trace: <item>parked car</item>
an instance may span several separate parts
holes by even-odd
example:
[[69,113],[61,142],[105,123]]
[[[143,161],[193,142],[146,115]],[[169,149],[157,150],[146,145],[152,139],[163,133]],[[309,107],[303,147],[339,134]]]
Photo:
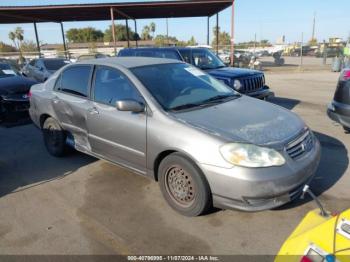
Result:
[[101,53],[90,53],[92,54],[88,54],[80,55],[77,59],[77,61],[80,61],[92,59],[105,58],[110,57],[107,55],[105,55]]
[[346,68],[341,72],[337,86],[333,100],[329,106],[327,112],[329,117],[333,120],[341,124],[346,131],[350,132],[350,92],[349,94],[350,86],[350,68]]
[[70,61],[62,58],[38,58],[40,59],[35,59],[31,60],[28,64],[23,67],[22,72],[24,76],[30,77],[40,82],[43,82],[47,80],[52,74],[65,65],[70,63]]
[[17,60],[14,59],[10,59],[0,58],[0,63],[3,63],[11,65],[11,67],[15,69],[16,71],[20,71],[21,70],[21,66],[18,64]]
[[63,156],[67,143],[80,151],[128,168],[135,172],[152,178],[158,181],[164,197],[173,208],[182,214],[189,216],[195,216],[206,212],[212,206],[253,211],[269,209],[282,205],[297,197],[303,186],[312,178],[320,160],[320,145],[313,133],[297,115],[281,107],[242,95],[222,83],[204,72],[186,63],[169,59],[143,58],[109,58],[92,60],[69,65],[55,73],[46,83],[35,85],[31,88],[30,115],[35,124],[42,129],[44,141],[48,152],[55,156]]
[[266,99],[269,97],[274,96],[274,94],[265,83],[265,78],[263,72],[252,70],[227,67],[213,52],[206,48],[185,48],[175,47],[173,48],[130,48],[121,50],[118,54],[119,57],[130,57],[134,56],[141,57],[155,57],[175,59],[177,60],[184,61],[197,67],[229,86],[235,90],[243,94],[262,99]]
[[28,94],[31,86],[37,82],[21,76],[19,72],[9,64],[4,63],[0,63],[0,122],[8,122],[14,120],[20,116],[27,115],[29,106]]

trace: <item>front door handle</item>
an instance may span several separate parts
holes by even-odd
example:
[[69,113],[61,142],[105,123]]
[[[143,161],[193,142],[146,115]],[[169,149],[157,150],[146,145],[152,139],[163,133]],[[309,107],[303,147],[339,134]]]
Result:
[[99,112],[96,107],[91,107],[93,108],[89,108],[88,111],[90,114],[99,114]]

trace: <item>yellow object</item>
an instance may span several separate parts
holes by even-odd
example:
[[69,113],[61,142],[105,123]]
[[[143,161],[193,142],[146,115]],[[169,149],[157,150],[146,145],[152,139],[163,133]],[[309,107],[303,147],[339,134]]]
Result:
[[[319,208],[308,213],[294,231],[284,243],[275,259],[275,262],[300,262],[302,258],[307,252],[310,247],[316,247],[322,251],[324,255],[330,255],[335,254],[336,261],[346,262],[350,262],[350,235],[344,234],[344,230],[339,230],[336,234],[336,242],[335,251],[333,250],[334,240],[334,230],[342,225],[344,221],[349,221],[350,224],[350,208],[337,216],[321,217]],[[342,249],[348,249],[341,252],[336,252]]]

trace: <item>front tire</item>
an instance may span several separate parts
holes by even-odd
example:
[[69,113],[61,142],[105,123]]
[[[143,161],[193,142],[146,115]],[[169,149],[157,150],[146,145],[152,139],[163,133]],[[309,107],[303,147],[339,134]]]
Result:
[[62,157],[66,152],[66,135],[64,131],[59,124],[54,118],[49,117],[45,121],[43,125],[43,136],[45,145],[48,152],[52,155],[56,157]]
[[210,189],[207,181],[205,177],[196,165],[189,160],[177,152],[166,157],[161,163],[158,170],[159,185],[164,198],[173,209],[183,215],[191,217],[198,216],[209,211],[212,206],[212,199]]

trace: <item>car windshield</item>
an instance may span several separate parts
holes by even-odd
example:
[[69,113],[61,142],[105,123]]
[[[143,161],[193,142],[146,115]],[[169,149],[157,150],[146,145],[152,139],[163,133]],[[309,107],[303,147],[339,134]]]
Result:
[[44,63],[47,70],[51,70],[55,71],[66,65],[70,63],[69,61],[62,59],[55,59],[51,60],[44,60]]
[[177,63],[175,64],[162,64],[139,67],[131,69],[134,74],[143,84],[163,108],[168,111],[169,110],[176,111],[192,109],[222,103],[240,96],[241,95],[224,84],[198,69],[190,65],[182,63]]
[[213,53],[210,50],[206,49],[193,49],[192,53],[194,65],[199,68],[204,70],[211,69],[215,69],[225,67],[225,64]]
[[18,75],[18,74],[15,69],[13,69],[11,65],[4,63],[0,63],[0,78],[9,77],[13,76]]

